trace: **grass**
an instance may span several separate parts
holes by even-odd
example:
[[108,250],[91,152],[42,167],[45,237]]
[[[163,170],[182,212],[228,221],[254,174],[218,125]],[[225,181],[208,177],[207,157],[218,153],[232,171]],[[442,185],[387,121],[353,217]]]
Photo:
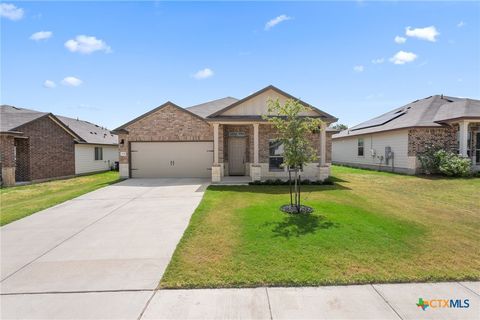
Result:
[[210,186],[190,222],[160,283],[162,288],[285,286],[373,283],[462,280],[480,280],[480,212],[479,208],[480,190],[480,179],[459,179],[425,178],[333,166],[334,186],[304,186],[303,191],[303,202],[316,210],[310,215],[288,215],[279,211],[279,207],[289,201],[288,186]]
[[67,179],[14,187],[0,189],[0,225],[4,225],[32,214],[39,211],[63,202],[99,188],[112,184],[120,180],[118,172],[111,171],[102,173],[95,174]]

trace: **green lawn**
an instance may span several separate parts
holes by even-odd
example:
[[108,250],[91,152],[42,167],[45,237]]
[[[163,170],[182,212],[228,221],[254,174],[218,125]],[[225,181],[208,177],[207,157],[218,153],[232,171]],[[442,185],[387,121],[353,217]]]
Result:
[[304,203],[316,209],[312,215],[288,215],[279,211],[279,207],[288,202],[288,186],[210,186],[196,211],[160,283],[164,288],[262,286],[348,284],[390,282],[465,280],[480,280],[480,179],[431,179],[340,167],[332,167],[336,182],[335,186],[305,186],[303,195]]
[[0,225],[4,225],[39,211],[63,202],[99,188],[112,184],[119,181],[119,173],[110,171],[102,173],[62,180],[58,180],[42,183],[0,189]]

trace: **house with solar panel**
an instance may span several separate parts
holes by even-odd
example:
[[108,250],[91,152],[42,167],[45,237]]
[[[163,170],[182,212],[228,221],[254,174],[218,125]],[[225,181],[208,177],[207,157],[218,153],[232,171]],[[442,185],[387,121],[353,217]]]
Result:
[[390,171],[409,174],[420,173],[420,164],[416,154],[423,152],[426,146],[431,145],[441,146],[445,149],[471,159],[472,171],[480,171],[480,100],[435,95],[423,99],[417,100],[336,134],[332,135],[332,163],[356,167]]

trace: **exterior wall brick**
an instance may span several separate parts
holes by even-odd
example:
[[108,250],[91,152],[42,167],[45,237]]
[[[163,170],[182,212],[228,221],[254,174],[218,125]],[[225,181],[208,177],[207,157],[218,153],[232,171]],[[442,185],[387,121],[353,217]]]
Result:
[[0,135],[0,160],[2,168],[14,167],[15,166],[14,153],[14,137],[12,136],[4,135]]
[[454,151],[457,147],[457,135],[458,127],[444,127],[442,128],[417,128],[409,129],[408,134],[408,156],[415,156],[425,150],[425,146],[432,145],[441,146],[448,150]]
[[74,142],[74,138],[52,120],[48,117],[43,117],[26,124],[18,128],[28,139],[30,157],[29,166],[30,180],[35,180],[74,175],[75,171]]
[[[277,138],[276,130],[270,125],[265,124],[259,126],[259,161],[262,163],[269,163],[269,140]],[[320,137],[319,133],[313,133],[309,135],[309,139],[312,147],[318,150],[317,157],[320,158]],[[326,145],[326,162],[331,163],[332,141],[332,132],[327,132],[326,137],[327,138]]]
[[[136,141],[213,141],[213,128],[210,124],[195,116],[172,105],[166,105],[166,106],[126,127],[127,133],[119,133],[119,152],[125,152],[126,156],[120,156],[119,160],[121,164],[129,164],[129,142]],[[124,143],[121,144],[122,139]]]
[[15,139],[16,153],[16,166],[15,175],[16,181],[30,181],[30,160],[29,141],[28,139],[20,138]]

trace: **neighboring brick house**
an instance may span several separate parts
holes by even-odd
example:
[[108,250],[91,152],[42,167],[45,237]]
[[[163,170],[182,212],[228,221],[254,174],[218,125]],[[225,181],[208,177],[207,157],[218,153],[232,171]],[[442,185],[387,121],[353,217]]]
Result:
[[[187,108],[182,108],[172,103],[168,102],[113,130],[119,134],[120,172],[123,177],[211,177],[215,183],[227,176],[248,176],[253,180],[287,177],[286,168],[282,167],[282,146],[275,142],[275,133],[272,127],[261,115],[267,114],[267,100],[277,98],[283,103],[287,99],[297,99],[273,86],[269,86],[240,100],[230,97],[220,99]],[[323,124],[318,133],[312,133],[310,139],[312,146],[318,150],[318,162],[306,164],[303,169],[303,177],[316,180],[328,178],[331,146],[331,136],[334,131],[327,128],[336,118],[300,100],[308,109],[303,115],[323,119]]]
[[425,150],[426,145],[436,145],[470,158],[472,162],[472,171],[480,170],[480,101],[476,100],[437,95],[418,100],[360,124],[333,136],[333,163],[413,174],[420,172],[420,164],[416,156]]
[[[104,165],[104,160],[94,162],[99,164],[90,171],[79,172],[76,167],[88,162],[79,156],[82,150],[91,149],[91,161],[94,161],[94,152],[95,146],[102,146],[111,142],[112,163],[118,158],[116,137],[107,130],[89,123],[90,135],[97,136],[102,135],[102,141],[93,140],[87,136],[86,131],[71,125],[76,121],[84,123],[84,121],[66,118],[56,116],[50,113],[43,112],[3,105],[0,108],[0,156],[2,185],[10,186],[18,182],[49,180],[53,178],[68,177],[81,173],[110,169]],[[109,136],[104,135],[107,131]]]

